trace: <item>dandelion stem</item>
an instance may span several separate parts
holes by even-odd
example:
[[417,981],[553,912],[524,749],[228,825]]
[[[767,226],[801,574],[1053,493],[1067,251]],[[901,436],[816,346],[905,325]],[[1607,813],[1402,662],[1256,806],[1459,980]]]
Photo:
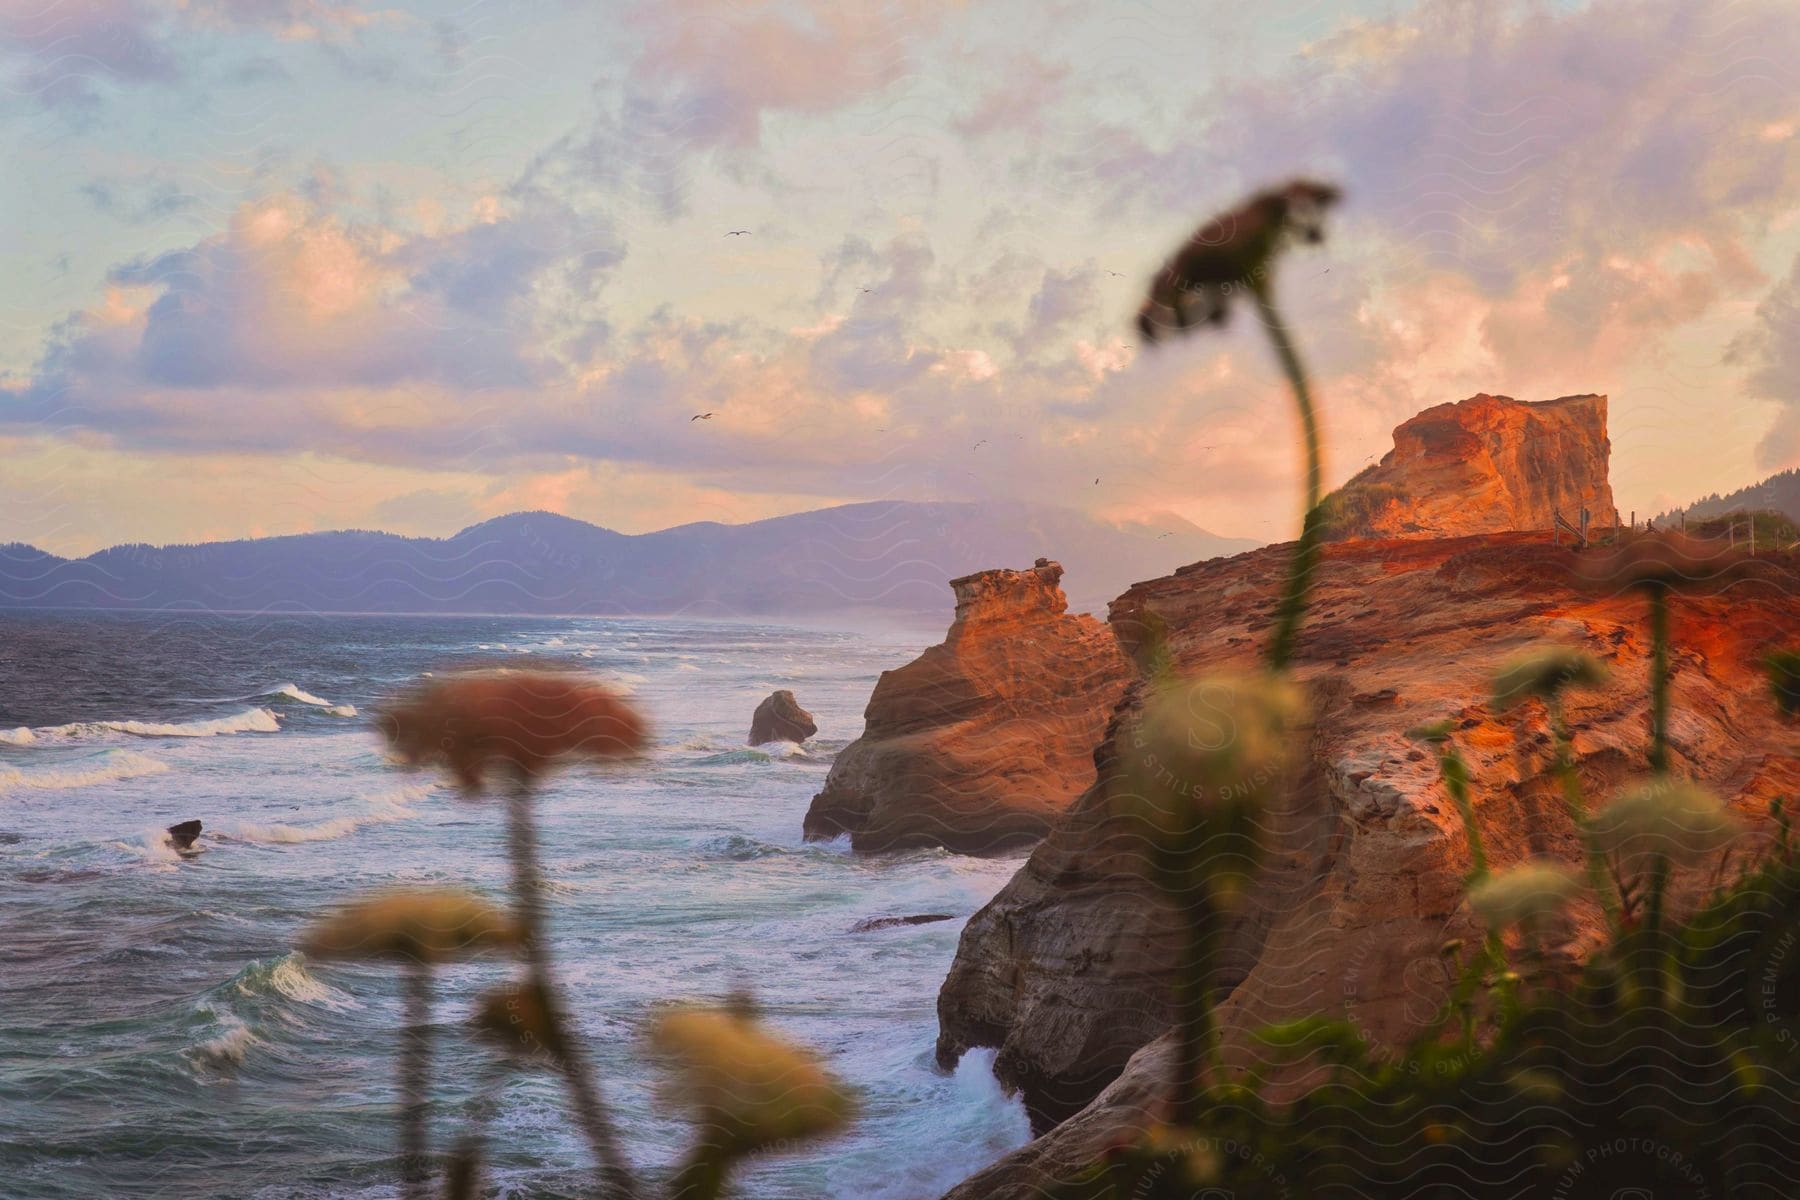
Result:
[[1583,845],[1589,883],[1610,925],[1616,932],[1619,927],[1619,909],[1615,894],[1609,886],[1601,853],[1592,836],[1579,776],[1575,763],[1572,744],[1559,696],[1552,694],[1544,699],[1556,754],[1554,768],[1561,785],[1566,811]]
[[728,1157],[717,1147],[703,1141],[682,1164],[677,1174],[670,1182],[669,1191],[670,1200],[714,1200],[723,1193]]
[[1266,281],[1257,280],[1251,286],[1263,324],[1293,392],[1302,427],[1306,455],[1304,516],[1301,534],[1290,563],[1287,581],[1277,609],[1276,626],[1266,658],[1272,671],[1284,668],[1290,659],[1306,605],[1306,593],[1317,562],[1324,524],[1322,504],[1322,464],[1319,432],[1306,374]]
[[1197,1124],[1201,1115],[1201,1071],[1213,1048],[1211,998],[1217,920],[1213,903],[1202,882],[1186,906],[1188,920],[1187,939],[1182,967],[1177,976],[1175,992],[1177,1035],[1174,1086],[1174,1117],[1176,1124],[1185,1127]]
[[1483,843],[1468,787],[1468,770],[1454,745],[1446,740],[1439,759],[1440,776],[1463,824],[1471,864],[1467,884],[1471,886],[1487,878],[1488,870]]
[[431,1051],[431,967],[422,961],[414,961],[407,964],[402,974],[404,1028],[398,1072],[403,1105],[400,1128],[400,1147],[402,1192],[407,1200],[425,1200],[428,1194],[429,1168],[427,1153],[428,1094]]
[[633,1200],[638,1194],[636,1184],[620,1150],[615,1130],[592,1080],[582,1050],[565,1017],[554,988],[532,810],[532,790],[528,779],[517,780],[508,796],[508,849],[514,875],[515,915],[522,932],[522,946],[532,986],[537,989],[542,1007],[548,1050],[561,1070],[579,1121],[598,1164],[602,1196]]
[[1648,760],[1653,771],[1660,774],[1667,772],[1667,728],[1669,712],[1669,618],[1667,589],[1660,585],[1649,588],[1650,621],[1652,644],[1651,679],[1651,744]]

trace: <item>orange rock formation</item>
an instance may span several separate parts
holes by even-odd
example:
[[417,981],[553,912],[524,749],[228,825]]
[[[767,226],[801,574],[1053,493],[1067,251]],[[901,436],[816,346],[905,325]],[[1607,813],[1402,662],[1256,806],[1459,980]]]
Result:
[[1572,396],[1533,404],[1481,393],[1469,399],[1428,408],[1394,429],[1394,449],[1337,492],[1332,538],[1449,537],[1485,532],[1553,529],[1556,510],[1574,524],[1585,506],[1596,530],[1619,524],[1608,479],[1607,397],[1599,395]]
[[1127,665],[1107,627],[1089,615],[1068,615],[1060,565],[1041,558],[1032,570],[989,570],[952,581],[957,611],[945,640],[905,666],[882,674],[866,707],[864,734],[840,753],[804,821],[807,838],[828,838],[849,831],[855,849],[864,853],[937,844],[964,853],[991,853],[1038,839],[1094,778],[1092,749],[1126,683]]

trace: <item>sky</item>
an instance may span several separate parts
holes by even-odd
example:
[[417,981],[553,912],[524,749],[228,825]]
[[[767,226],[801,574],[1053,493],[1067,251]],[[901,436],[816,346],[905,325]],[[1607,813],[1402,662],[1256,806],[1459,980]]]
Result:
[[1324,244],[1293,249],[1274,283],[1316,383],[1333,484],[1390,448],[1392,427],[1424,407],[1486,392],[1528,400],[1607,393],[1618,506],[1645,515],[1800,463],[1800,9],[1788,0],[1599,0],[1587,4],[913,0],[466,0],[442,4],[340,0],[0,0],[0,538],[76,556],[120,542],[188,542],[350,527],[439,536],[504,512],[541,507],[632,533],[698,520],[737,522],[868,498],[1064,503],[1118,521],[1176,514],[1219,534],[1281,541],[1297,526],[1299,454],[1292,406],[1254,320],[1170,346],[1140,348],[1132,322],[1147,279],[1198,222],[1260,187],[1305,174],[1345,188]]

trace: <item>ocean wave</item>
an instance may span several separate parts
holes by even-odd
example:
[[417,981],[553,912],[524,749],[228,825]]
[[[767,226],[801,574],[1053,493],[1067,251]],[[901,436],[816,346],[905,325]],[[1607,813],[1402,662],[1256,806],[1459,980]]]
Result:
[[[171,870],[178,866],[182,859],[182,852],[176,850],[171,842],[166,827],[153,827],[143,831],[136,841],[113,841],[111,845],[160,869]],[[197,846],[190,854],[199,851]]]
[[309,972],[304,955],[296,950],[273,959],[254,961],[244,967],[228,981],[224,990],[253,1000],[277,998],[341,1011],[362,1007],[361,1003],[349,994],[332,987]]
[[28,745],[37,741],[37,734],[30,728],[21,726],[10,730],[0,730],[0,744],[21,745]]
[[23,789],[63,790],[163,773],[170,769],[167,763],[138,752],[118,750],[60,763],[56,766],[38,767],[29,769],[0,765],[0,793]]
[[409,819],[417,814],[410,804],[429,791],[433,785],[426,784],[400,789],[369,798],[367,810],[303,824],[228,821],[218,824],[218,832],[240,841],[270,845],[297,844],[333,840],[343,837],[365,826]]
[[753,748],[774,759],[791,758],[806,758],[810,756],[807,750],[801,745],[792,741],[778,739],[774,741],[759,744]]
[[202,1011],[213,1019],[222,1030],[217,1035],[192,1047],[190,1053],[196,1064],[214,1070],[229,1070],[240,1065],[251,1047],[257,1041],[248,1022],[234,1013],[203,1006]]
[[274,958],[253,960],[197,1000],[193,1013],[204,1023],[199,1032],[210,1035],[190,1046],[185,1054],[197,1067],[225,1073],[241,1065],[250,1050],[263,1041],[257,1031],[270,1014],[291,1022],[298,1014],[281,1010],[295,1005],[341,1012],[364,1007],[356,998],[320,980],[309,971],[304,956],[295,950]]
[[276,704],[285,699],[320,709],[329,715],[340,716],[354,716],[358,713],[355,705],[339,704],[311,693],[290,682],[285,682],[267,691],[239,698],[243,700],[254,700],[265,699]]
[[[218,717],[181,722],[156,722],[133,720],[85,721],[25,730],[15,730],[8,740],[18,744],[40,743],[46,741],[76,741],[115,734],[124,734],[141,737],[207,737],[249,732],[277,732],[280,728],[278,716],[267,708],[255,707]],[[22,732],[30,736],[19,741],[13,736]]]

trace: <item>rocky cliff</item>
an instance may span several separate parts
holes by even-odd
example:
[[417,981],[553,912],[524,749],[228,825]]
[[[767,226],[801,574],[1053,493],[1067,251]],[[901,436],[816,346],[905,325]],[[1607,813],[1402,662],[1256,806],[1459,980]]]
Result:
[[1394,449],[1337,492],[1332,538],[1452,537],[1478,533],[1554,529],[1554,511],[1578,524],[1580,508],[1588,508],[1595,529],[1619,523],[1608,479],[1607,397],[1582,394],[1533,404],[1481,393],[1466,400],[1428,408],[1394,429]]
[[1092,749],[1125,685],[1128,667],[1107,627],[1090,616],[1067,614],[1059,564],[1042,559],[1031,570],[989,570],[951,581],[957,610],[945,640],[902,668],[882,673],[866,708],[864,734],[840,753],[804,821],[807,838],[828,838],[847,831],[861,853],[937,844],[963,853],[990,853],[1037,840],[1093,779]]
[[[1490,856],[1501,866],[1538,852],[1576,860],[1577,841],[1555,790],[1543,712],[1535,704],[1502,716],[1489,708],[1490,671],[1514,652],[1548,641],[1582,646],[1611,665],[1609,685],[1571,699],[1575,749],[1590,796],[1602,798],[1646,770],[1648,643],[1643,602],[1633,594],[1597,595],[1573,582],[1574,550],[1554,547],[1548,534],[1510,534],[1437,540],[1352,541],[1326,547],[1294,668],[1313,699],[1308,747],[1279,812],[1269,868],[1239,918],[1220,979],[1228,1053],[1243,1062],[1243,1033],[1264,1023],[1322,1012],[1346,1014],[1371,1038],[1392,1044],[1414,1031],[1435,1012],[1445,979],[1436,955],[1444,940],[1468,933],[1460,882],[1467,869],[1462,830],[1428,753],[1405,734],[1420,722],[1451,717],[1475,778],[1475,803]],[[950,1062],[970,1046],[999,1046],[996,1073],[1021,1090],[1039,1128],[1086,1111],[952,1193],[959,1198],[1040,1197],[1046,1177],[1091,1152],[1155,1101],[1176,934],[1170,913],[1144,876],[1141,855],[1104,800],[1116,740],[1142,690],[1132,687],[1096,755],[1100,775],[996,898],[969,921],[939,999],[940,1058]],[[1755,818],[1772,797],[1800,788],[1789,732],[1780,728],[1757,664],[1768,646],[1800,641],[1800,572],[1789,559],[1765,561],[1726,596],[1675,601],[1674,763]],[[1112,606],[1112,624],[1129,654],[1150,628],[1162,628],[1182,669],[1251,666],[1265,641],[1289,546],[1200,564],[1125,592]],[[1569,953],[1599,928],[1587,913]]]

